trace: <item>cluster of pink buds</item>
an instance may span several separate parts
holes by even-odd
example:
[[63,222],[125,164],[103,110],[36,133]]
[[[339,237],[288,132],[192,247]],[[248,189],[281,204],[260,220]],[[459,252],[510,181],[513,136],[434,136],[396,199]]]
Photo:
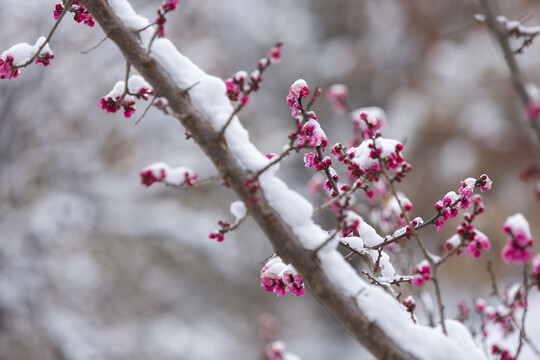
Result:
[[386,115],[382,109],[378,107],[367,107],[358,109],[350,113],[350,117],[353,124],[354,131],[359,132],[362,136],[363,139],[368,139],[376,136],[381,133],[387,122]]
[[[95,23],[93,18],[88,11],[81,3],[77,1],[73,1],[71,7],[68,11],[74,13],[74,19],[77,23],[81,23],[81,22],[90,27],[94,27]],[[55,20],[59,19],[60,15],[64,9],[64,6],[60,3],[56,5],[53,14]]]
[[127,87],[123,81],[118,81],[109,94],[100,99],[99,105],[101,108],[109,113],[116,113],[121,107],[124,111],[124,115],[126,118],[130,118],[136,110],[135,103],[135,99],[148,100],[148,97],[154,94],[153,90],[149,84],[139,75],[129,77]]
[[4,60],[0,58],[0,79],[12,79],[16,78],[20,76],[20,70],[15,67],[13,63],[14,59],[12,55],[7,55]]
[[171,168],[167,163],[161,162],[151,165],[140,171],[141,182],[146,188],[157,182],[162,182],[168,185],[180,186],[184,184],[191,187],[196,184],[198,177],[190,168],[184,167]]
[[310,111],[306,113],[309,120],[298,129],[300,130],[290,135],[297,138],[299,148],[303,148],[306,147],[311,148],[315,148],[320,147],[323,152],[328,144],[328,140],[325,133],[318,122],[315,113]]
[[332,104],[334,111],[338,114],[343,114],[347,109],[347,101],[349,97],[349,90],[347,86],[342,84],[334,84],[327,89],[326,93],[326,97],[328,101]]
[[477,299],[475,304],[475,308],[477,312],[478,312],[482,319],[481,327],[482,329],[482,333],[485,338],[488,336],[488,325],[498,325],[505,335],[506,336],[514,331],[515,329],[512,321],[513,305],[508,304],[502,305],[496,309],[493,307],[486,304],[485,300],[481,299]]
[[241,100],[242,108],[247,103],[249,98],[248,95],[243,95],[241,99],[240,98],[240,95],[246,93],[249,87],[246,80],[248,76],[245,71],[238,71],[232,78],[225,80],[226,89],[227,91],[227,95],[231,101],[235,101]]
[[429,281],[431,278],[431,270],[430,265],[428,261],[424,259],[419,263],[417,265],[413,272],[414,276],[412,280],[413,284],[417,287],[419,287],[423,286],[425,282]]
[[317,154],[311,152],[304,154],[304,158],[305,166],[308,168],[315,167],[316,171],[319,171],[327,169],[331,166],[332,162],[331,159],[327,156],[320,160]]
[[299,116],[300,112],[300,104],[301,98],[305,98],[309,96],[310,92],[306,82],[302,79],[299,79],[291,86],[290,91],[286,99],[287,101],[287,105],[291,110],[291,115],[295,118]]
[[[460,247],[466,246],[465,254],[469,256],[473,256],[478,259],[481,255],[481,251],[489,251],[491,247],[491,243],[486,235],[480,231],[474,228],[473,222],[477,215],[482,213],[484,210],[484,206],[480,195],[473,195],[470,202],[473,204],[473,213],[465,213],[463,217],[463,222],[457,229],[457,233],[448,240],[446,241],[445,246],[447,250],[452,251],[457,247],[459,248],[456,252],[457,255],[461,254]],[[445,206],[445,210],[449,209]],[[445,201],[443,198],[443,204]]]
[[[436,222],[437,231],[441,231],[445,221],[451,218],[455,218],[458,213],[457,208],[458,204],[462,209],[468,209],[472,202],[472,198],[473,192],[476,187],[480,187],[481,192],[491,189],[492,182],[486,174],[484,174],[477,179],[469,178],[462,181],[457,193],[452,191],[448,193],[440,200],[435,205],[435,209],[438,213],[439,217]],[[475,198],[475,214],[481,213],[484,209],[480,198]]]
[[401,153],[403,149],[403,145],[396,140],[383,138],[378,133],[374,138],[364,141],[357,147],[350,148],[347,153],[349,158],[344,160],[344,163],[348,165],[349,175],[354,179],[364,176],[364,179],[371,182],[378,182],[382,169],[395,171],[394,181],[401,181],[405,174],[411,171],[412,167],[405,161]]
[[509,351],[505,349],[503,349],[497,345],[493,343],[492,348],[492,352],[491,350],[492,355],[497,356],[498,356],[498,359],[496,360],[515,360],[515,357],[511,356]]
[[209,238],[211,239],[215,239],[219,242],[222,242],[224,239],[224,235],[228,232],[230,231],[230,227],[231,227],[230,223],[220,220],[218,222],[218,226],[220,226],[220,229],[209,234]]
[[413,297],[409,295],[409,296],[405,298],[406,299],[402,301],[402,303],[405,307],[406,311],[410,313],[411,315],[411,317],[413,317],[416,306],[416,304]]
[[273,292],[278,296],[284,296],[288,292],[298,297],[305,295],[305,289],[303,281],[292,265],[285,265],[279,256],[274,256],[269,260],[261,270],[261,287],[264,287],[266,291]]
[[531,259],[531,253],[530,251],[533,245],[534,241],[531,234],[528,222],[522,214],[518,213],[507,218],[503,225],[502,230],[505,233],[509,235],[508,241],[502,251],[502,257],[505,262],[510,263],[515,263],[521,266]]
[[39,54],[35,61],[35,64],[39,64],[40,63],[44,65],[45,66],[49,66],[50,64],[50,60],[54,59],[54,54],[50,51],[48,51],[41,54]]
[[[275,64],[280,62],[281,61],[282,53],[281,46],[282,48],[283,44],[281,41],[278,41],[270,50],[268,54],[267,58],[270,64]],[[263,64],[259,63],[259,70],[262,70],[263,68],[266,64],[262,63]]]
[[164,24],[166,23],[166,19],[165,17],[166,13],[167,13],[176,9],[178,5],[178,0],[166,0],[157,11],[158,18],[156,19],[155,23],[158,25],[157,34],[160,38],[164,36]]

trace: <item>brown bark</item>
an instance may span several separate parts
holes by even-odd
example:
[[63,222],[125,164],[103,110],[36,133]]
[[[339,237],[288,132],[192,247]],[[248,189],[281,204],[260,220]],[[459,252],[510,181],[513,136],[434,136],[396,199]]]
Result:
[[167,98],[170,107],[184,127],[189,131],[196,142],[213,162],[223,178],[234,190],[242,201],[255,204],[250,208],[250,213],[271,242],[277,254],[286,261],[293,264],[318,300],[329,310],[340,324],[360,343],[379,359],[414,359],[414,357],[401,348],[395,340],[388,337],[376,322],[370,321],[357,305],[355,299],[343,295],[332,283],[318,264],[312,251],[303,248],[299,240],[275,210],[270,207],[263,194],[254,194],[261,199],[254,203],[252,194],[243,185],[244,181],[252,175],[242,168],[229,150],[225,141],[193,107],[184,91],[178,87],[160,65],[146,53],[146,49],[142,48],[137,32],[126,27],[109,6],[106,0],[79,0],[88,9],[110,39],[115,42],[127,61],[140,73],[153,88],[156,96]]

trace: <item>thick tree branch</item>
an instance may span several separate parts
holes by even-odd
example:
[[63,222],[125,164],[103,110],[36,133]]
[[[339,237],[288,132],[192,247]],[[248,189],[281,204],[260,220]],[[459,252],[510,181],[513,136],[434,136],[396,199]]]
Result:
[[253,174],[245,169],[231,152],[226,143],[226,137],[222,137],[193,106],[183,90],[178,87],[171,77],[158,62],[151,57],[141,43],[138,32],[125,26],[105,0],[80,0],[100,25],[106,34],[118,47],[126,59],[152,86],[156,96],[167,98],[171,110],[205,153],[214,163],[225,182],[231,186],[243,202],[251,204],[250,213],[271,242],[277,254],[287,262],[292,263],[318,299],[333,315],[348,332],[379,359],[414,359],[416,358],[403,348],[408,345],[397,336],[391,337],[372,316],[362,312],[354,296],[347,296],[335,286],[315,258],[313,252],[303,247],[300,240],[288,225],[270,205],[261,192],[254,193],[243,185],[246,179],[251,178]]

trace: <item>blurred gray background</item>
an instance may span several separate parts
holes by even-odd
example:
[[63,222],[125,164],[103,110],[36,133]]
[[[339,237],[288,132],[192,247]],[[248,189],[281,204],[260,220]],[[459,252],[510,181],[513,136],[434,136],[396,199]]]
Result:
[[[56,56],[48,68],[36,65],[22,70],[22,78],[0,82],[0,359],[258,359],[264,343],[259,337],[258,315],[270,312],[281,324],[278,338],[286,341],[287,349],[306,359],[368,359],[372,358],[349,337],[309,293],[303,298],[277,298],[259,287],[259,272],[265,258],[272,254],[272,247],[250,219],[221,244],[207,238],[218,220],[233,220],[228,208],[236,196],[218,184],[186,191],[157,185],[145,190],[140,184],[138,171],[152,162],[165,161],[174,166],[191,166],[202,179],[216,172],[177,122],[152,108],[138,126],[134,125],[146,105],[141,103],[132,119],[102,111],[96,104],[124,76],[125,62],[110,40],[86,55],[80,54],[104,38],[100,27],[88,28],[66,16],[50,44]],[[474,223],[492,240],[492,251],[476,261],[462,255],[442,268],[443,293],[450,317],[457,316],[457,300],[489,295],[490,288],[484,260],[492,259],[502,287],[519,278],[520,268],[501,263],[499,253],[506,240],[499,228],[506,217],[520,211],[530,220],[533,235],[540,236],[539,205],[533,194],[534,183],[519,182],[518,173],[534,160],[534,150],[523,127],[518,125],[525,115],[511,87],[503,58],[485,28],[472,20],[479,7],[475,1],[307,0],[180,0],[178,9],[167,15],[166,33],[181,51],[208,72],[226,79],[240,69],[250,72],[278,39],[284,42],[282,62],[265,72],[262,87],[239,117],[262,152],[279,152],[294,126],[284,100],[292,83],[303,77],[312,89],[342,82],[350,88],[352,107],[379,105],[387,111],[389,122],[385,135],[405,142],[405,157],[415,169],[401,186],[414,204],[413,216],[431,217],[434,203],[449,191],[456,190],[462,179],[487,173],[494,182],[492,191],[485,195],[486,213]],[[52,28],[55,1],[32,0],[21,2],[0,0],[0,52],[19,42],[33,43]],[[347,141],[351,126],[346,116],[335,115],[323,97],[314,107],[331,144]],[[540,5],[534,1],[500,2],[501,11],[511,19],[525,19],[527,25],[540,25]],[[301,155],[285,160],[279,174],[304,195],[312,172],[304,167]],[[518,57],[528,81],[538,84],[540,75],[540,41]],[[436,253],[460,221],[460,217],[440,234],[429,228],[424,233],[431,250]],[[136,10],[152,20],[161,1],[131,1]],[[318,219],[330,227],[331,216]],[[537,328],[531,331],[540,343]],[[538,295],[530,300],[540,306]]]

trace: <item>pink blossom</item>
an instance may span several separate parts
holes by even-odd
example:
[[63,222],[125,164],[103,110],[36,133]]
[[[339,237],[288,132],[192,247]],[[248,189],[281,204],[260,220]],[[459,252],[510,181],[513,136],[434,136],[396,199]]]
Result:
[[249,100],[249,96],[247,95],[246,95],[242,97],[240,103],[241,101],[241,107],[245,107]]
[[287,101],[287,106],[291,109],[291,113],[294,118],[299,115],[300,104],[299,101],[302,97],[304,98],[308,97],[310,92],[305,81],[301,79],[298,80],[291,86],[290,91],[286,99]]
[[465,254],[470,256],[474,255],[475,258],[479,258],[481,255],[481,250],[485,251],[489,251],[491,247],[490,241],[485,235],[481,233],[476,230],[473,230],[473,239],[469,243],[466,248]]
[[15,67],[13,63],[14,59],[12,55],[7,55],[5,59],[0,59],[0,79],[9,79],[16,78],[20,76],[20,71],[16,68]]
[[231,101],[237,101],[239,97],[240,92],[240,88],[238,84],[236,84],[233,79],[228,79],[224,81],[226,86],[227,95]]
[[56,4],[55,7],[55,9],[53,13],[53,16],[55,20],[58,20],[59,17],[64,8],[62,5],[63,4]]
[[105,97],[100,100],[99,105],[101,108],[107,111],[107,113],[114,113],[121,107],[117,100],[120,98],[118,96],[115,100],[111,97],[107,97],[106,99]]
[[413,272],[414,276],[412,280],[413,284],[417,287],[419,287],[423,286],[423,284],[431,279],[431,271],[429,263],[427,260],[423,260],[418,264],[417,265]]
[[268,55],[268,59],[270,63],[271,64],[275,64],[281,61],[282,53],[281,48],[283,44],[280,40],[275,46],[271,48]]
[[304,158],[305,166],[309,168],[310,168],[314,166],[318,163],[317,160],[317,155],[311,152],[304,154]]
[[285,264],[278,256],[274,256],[269,260],[261,270],[261,287],[264,287],[266,291],[273,292],[278,296],[284,296],[288,292],[298,297],[304,296],[305,290],[303,281],[292,266]]
[[529,225],[527,221],[523,215],[519,213],[515,214],[515,215],[508,217],[503,225],[502,231],[509,235],[508,241],[502,250],[502,256],[504,261],[510,264],[514,262],[520,265],[522,265],[531,259],[531,255],[530,250],[534,244],[534,240],[531,235]]
[[346,110],[346,102],[349,97],[349,91],[348,87],[342,84],[334,84],[327,89],[326,93],[326,97],[332,105],[334,110],[337,114],[343,114]]

